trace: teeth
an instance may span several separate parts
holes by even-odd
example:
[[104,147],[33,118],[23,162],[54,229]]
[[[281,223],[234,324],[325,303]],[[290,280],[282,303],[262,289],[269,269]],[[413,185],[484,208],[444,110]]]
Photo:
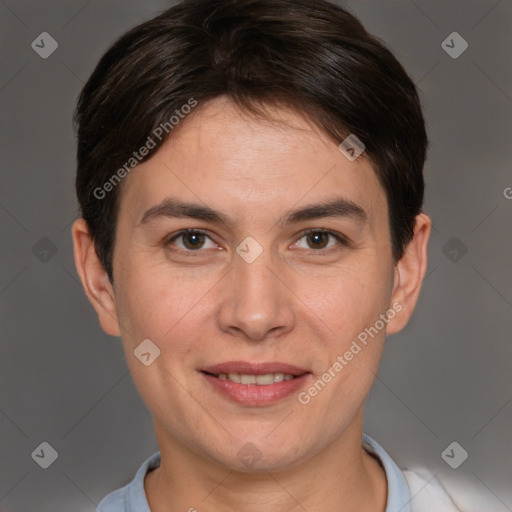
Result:
[[260,375],[234,374],[219,373],[215,375],[221,380],[229,380],[233,382],[243,384],[270,385],[274,383],[277,383],[295,378],[295,376],[290,374],[277,373]]
[[238,375],[229,374],[228,378],[232,379],[234,377],[240,379],[237,381],[241,384],[256,384],[256,380],[257,380],[255,375],[246,375],[242,374]]
[[228,374],[227,376],[228,380],[230,380],[233,382],[237,383],[241,383],[240,374]]

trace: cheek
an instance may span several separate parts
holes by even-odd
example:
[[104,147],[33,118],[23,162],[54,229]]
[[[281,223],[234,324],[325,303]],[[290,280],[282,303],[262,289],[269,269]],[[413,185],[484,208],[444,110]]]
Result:
[[[171,417],[182,418],[198,413],[188,410],[189,396],[186,385],[192,366],[188,363],[197,357],[201,348],[198,340],[200,333],[200,325],[199,316],[206,314],[204,297],[205,289],[188,285],[175,276],[170,276],[168,270],[165,276],[163,270],[148,266],[140,266],[138,272],[127,260],[120,269],[116,295],[116,305],[119,319],[122,324],[122,339],[129,367],[136,387],[150,409],[157,417],[169,419]],[[147,367],[134,355],[134,350],[146,339],[151,340],[160,350],[158,357]],[[140,268],[144,268],[146,272],[140,272]]]
[[381,313],[385,313],[388,308],[392,290],[392,280],[387,276],[393,273],[382,264],[373,259],[361,257],[359,261],[343,266],[340,270],[320,279],[304,281],[303,293],[308,299],[304,301],[318,316],[327,326],[334,343],[342,346],[355,337],[364,329],[375,323]]
[[328,296],[319,301],[322,324],[328,325],[329,330],[323,344],[326,353],[321,355],[318,351],[318,345],[314,347],[321,363],[317,368],[315,379],[300,397],[301,407],[305,407],[309,415],[316,418],[315,422],[322,425],[330,432],[325,435],[337,435],[347,427],[362,406],[373,384],[384,346],[385,333],[380,316],[389,310],[390,287],[377,283],[373,284],[366,279],[350,279],[346,277],[331,286]]
[[116,304],[118,316],[125,327],[126,334],[131,337],[135,335],[151,338],[160,339],[171,330],[177,328],[179,324],[194,308],[200,302],[201,296],[204,292],[197,282],[185,281],[180,276],[178,271],[167,268],[161,265],[153,265],[139,261],[134,258],[123,261],[119,269],[119,280],[116,292]]
[[318,288],[316,294],[315,310],[321,321],[316,324],[325,333],[325,337],[320,335],[325,353],[317,370],[316,378],[322,381],[308,390],[304,401],[311,399],[312,411],[330,421],[335,429],[352,416],[363,403],[375,378],[384,344],[386,325],[380,318],[390,310],[389,303],[392,291],[391,270],[375,258],[366,260],[362,257],[359,262],[346,266],[335,277]]

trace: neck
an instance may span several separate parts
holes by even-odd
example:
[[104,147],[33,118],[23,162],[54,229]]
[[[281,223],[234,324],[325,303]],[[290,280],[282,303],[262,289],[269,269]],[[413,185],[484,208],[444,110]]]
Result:
[[154,419],[156,432],[161,454],[161,465],[146,475],[144,485],[151,512],[175,512],[179,511],[216,512],[220,510],[229,511],[259,512],[270,509],[282,512],[300,512],[320,509],[324,512],[385,512],[387,499],[387,485],[385,473],[379,462],[361,447],[362,412],[359,418],[334,442],[300,463],[281,471],[240,472],[213,462],[210,458],[203,457],[174,440],[160,423]]

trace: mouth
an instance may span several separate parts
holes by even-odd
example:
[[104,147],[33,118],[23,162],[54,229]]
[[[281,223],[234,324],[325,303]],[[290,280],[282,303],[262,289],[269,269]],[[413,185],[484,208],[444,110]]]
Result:
[[308,370],[293,365],[282,363],[253,363],[234,361],[219,364],[199,370],[216,391],[223,397],[244,405],[255,406],[267,405],[278,401],[282,399],[301,388],[312,374]]
[[221,380],[228,380],[237,384],[256,385],[261,386],[270,385],[281,382],[291,380],[296,378],[296,375],[281,373],[271,373],[259,375],[234,373],[216,373],[202,372],[208,375],[215,377]]

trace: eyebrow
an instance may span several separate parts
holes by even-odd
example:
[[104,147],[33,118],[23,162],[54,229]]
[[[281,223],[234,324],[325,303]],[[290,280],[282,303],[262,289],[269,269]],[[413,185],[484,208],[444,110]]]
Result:
[[[234,224],[233,220],[224,214],[209,207],[200,204],[183,202],[175,198],[166,198],[160,203],[148,209],[143,215],[138,225],[148,224],[161,218],[191,218],[225,225],[232,228]],[[281,226],[328,217],[335,217],[348,218],[362,223],[368,221],[368,215],[364,209],[352,201],[339,197],[317,204],[312,204],[289,212],[276,223]]]

